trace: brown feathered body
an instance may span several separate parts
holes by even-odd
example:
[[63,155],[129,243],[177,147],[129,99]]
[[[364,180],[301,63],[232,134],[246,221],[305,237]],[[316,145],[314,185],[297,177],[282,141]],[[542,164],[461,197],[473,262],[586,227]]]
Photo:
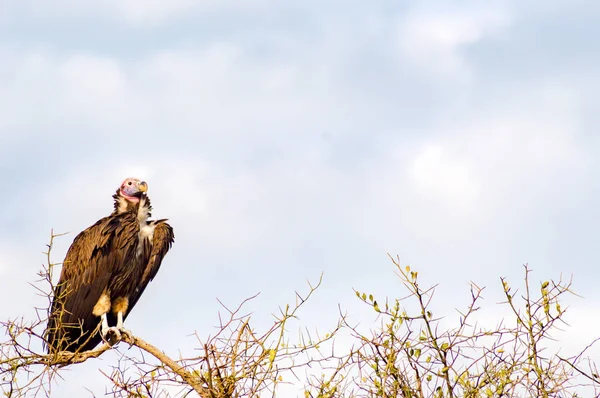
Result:
[[155,276],[165,255],[172,245],[174,238],[173,230],[166,220],[149,221],[151,207],[149,198],[143,194],[137,204],[128,202],[116,192],[115,196],[115,210],[110,216],[103,218],[76,236],[66,255],[58,284],[55,289],[47,331],[48,351],[64,351],[79,352],[92,349],[103,340],[99,332],[102,313],[106,313],[110,327],[116,325],[118,311],[122,311],[125,319],[135,305],[148,284]]

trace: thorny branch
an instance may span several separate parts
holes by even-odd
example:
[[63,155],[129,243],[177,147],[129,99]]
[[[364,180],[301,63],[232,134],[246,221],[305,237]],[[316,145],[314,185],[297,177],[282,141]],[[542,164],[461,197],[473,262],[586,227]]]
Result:
[[[219,315],[220,321],[216,335],[203,339],[196,335],[203,354],[187,358],[173,359],[158,348],[137,336],[123,334],[120,342],[139,348],[139,355],[118,351],[121,356],[112,372],[99,371],[111,381],[114,396],[170,396],[174,393],[193,392],[202,397],[224,397],[255,396],[262,391],[274,391],[276,386],[284,382],[283,373],[287,371],[291,372],[309,362],[318,363],[317,357],[320,345],[332,340],[340,325],[335,326],[327,336],[302,344],[290,345],[285,330],[291,321],[297,319],[298,311],[314,293],[321,283],[321,278],[316,286],[309,285],[309,292],[305,296],[296,292],[297,302],[292,306],[287,305],[275,319],[274,324],[265,332],[259,333],[250,326],[250,316],[242,313],[243,305],[256,296],[249,298],[233,310],[223,306],[227,314],[226,318]],[[54,267],[61,264],[51,262],[51,252],[55,238],[61,235],[52,233],[46,254],[47,263],[39,273],[40,279],[32,285],[48,304],[36,309],[36,320],[28,321],[23,318],[0,322],[0,326],[5,332],[7,340],[0,343],[0,390],[10,397],[34,394],[49,395],[52,387],[63,368],[81,363],[100,356],[114,347],[106,343],[91,351],[79,352],[61,352],[46,354],[43,348],[46,344],[44,332],[54,291],[53,276]],[[312,358],[301,362],[296,361],[303,355]],[[144,353],[150,354],[155,360],[145,357]]]
[[43,332],[52,300],[54,264],[49,256],[57,234],[51,234],[46,263],[33,286],[46,303],[36,310],[36,319],[31,321],[21,318],[0,322],[7,338],[0,342],[0,390],[8,397],[30,395],[50,395],[51,389],[62,378],[61,369],[81,363],[114,349],[118,356],[110,371],[98,369],[109,381],[109,395],[127,397],[166,397],[193,394],[206,398],[274,396],[288,386],[303,391],[305,398],[366,397],[509,397],[528,396],[551,397],[600,396],[600,375],[589,351],[599,339],[595,340],[576,356],[561,356],[549,352],[554,332],[561,326],[566,326],[562,301],[564,294],[572,294],[571,281],[543,281],[538,290],[531,282],[531,269],[526,265],[523,291],[520,295],[505,278],[501,278],[505,301],[501,304],[512,314],[492,327],[479,325],[483,287],[470,283],[471,300],[456,318],[434,315],[434,297],[436,285],[423,287],[417,272],[408,267],[401,267],[398,259],[392,258],[397,275],[407,294],[400,298],[378,301],[374,294],[355,292],[360,301],[370,306],[380,321],[366,332],[361,325],[351,323],[342,309],[337,320],[327,334],[302,329],[295,343],[287,331],[298,319],[300,310],[321,285],[322,278],[304,294],[296,293],[296,303],[280,308],[269,328],[261,331],[244,311],[245,305],[256,296],[250,297],[234,308],[229,308],[219,301],[223,309],[214,334],[196,333],[197,349],[194,354],[174,359],[140,337],[124,334],[120,342],[138,350],[120,350],[121,344],[112,347],[106,344],[87,352],[45,354]]

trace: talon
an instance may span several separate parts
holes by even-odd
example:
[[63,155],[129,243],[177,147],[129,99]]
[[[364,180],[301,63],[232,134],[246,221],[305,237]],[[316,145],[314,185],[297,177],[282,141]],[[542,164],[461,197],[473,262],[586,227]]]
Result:
[[122,328],[118,330],[122,333],[120,334],[125,334],[129,336],[132,336],[132,334],[130,330],[123,328]]
[[119,341],[120,341],[122,337],[119,329],[115,327],[110,327],[105,330],[105,333],[103,333],[103,337],[106,342],[111,346],[115,344]]
[[122,336],[123,338],[123,336],[129,338],[130,340],[133,336],[132,332],[130,330],[123,328],[119,328],[121,329],[118,329]]

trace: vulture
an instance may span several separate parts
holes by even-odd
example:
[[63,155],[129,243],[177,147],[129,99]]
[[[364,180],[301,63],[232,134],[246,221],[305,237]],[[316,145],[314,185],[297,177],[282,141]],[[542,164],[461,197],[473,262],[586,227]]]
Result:
[[152,208],[147,193],[148,184],[135,178],[127,178],[119,187],[114,195],[114,211],[77,235],[69,249],[64,260],[59,281],[56,285],[45,336],[48,353],[61,351],[80,352],[92,349],[104,340],[113,341],[128,331],[124,328],[123,323],[158,270],[164,257],[174,241],[173,229],[164,219],[150,220]]

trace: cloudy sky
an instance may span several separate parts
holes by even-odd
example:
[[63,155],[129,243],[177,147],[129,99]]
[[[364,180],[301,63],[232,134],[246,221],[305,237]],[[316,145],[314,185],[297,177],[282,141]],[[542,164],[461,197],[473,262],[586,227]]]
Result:
[[[424,284],[440,283],[437,308],[451,317],[453,308],[467,304],[469,280],[487,287],[488,316],[495,318],[500,299],[499,276],[519,283],[525,262],[534,269],[534,280],[574,276],[574,288],[583,298],[571,299],[569,350],[599,335],[589,322],[597,322],[598,292],[600,170],[597,95],[600,85],[600,3],[589,0],[509,1],[329,1],[276,2],[271,0],[79,1],[0,0],[0,169],[4,188],[0,197],[0,317],[29,314],[37,299],[28,282],[34,280],[51,230],[71,233],[57,242],[54,260],[61,261],[75,234],[112,211],[111,195],[126,176],[146,179],[157,217],[171,219],[177,241],[128,322],[129,329],[172,353],[194,347],[188,333],[209,334],[217,321],[218,298],[231,306],[259,291],[262,295],[248,307],[268,326],[271,314],[324,272],[324,283],[299,324],[327,328],[335,322],[339,303],[358,323],[369,319],[351,289],[393,296],[404,296],[386,252],[419,270]],[[104,390],[98,367],[108,367],[114,357],[74,368],[58,388],[76,392]]]

